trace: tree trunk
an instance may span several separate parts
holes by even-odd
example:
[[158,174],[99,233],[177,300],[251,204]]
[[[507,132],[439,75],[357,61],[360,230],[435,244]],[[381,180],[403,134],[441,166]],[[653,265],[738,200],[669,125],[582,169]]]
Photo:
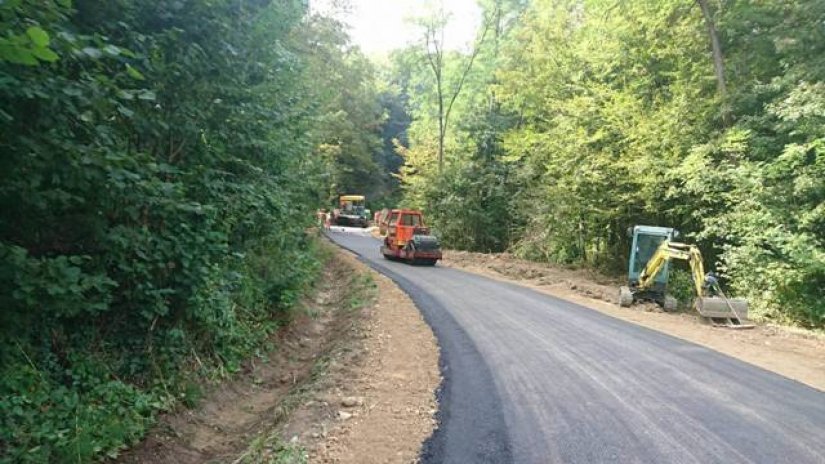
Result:
[[441,174],[443,170],[444,147],[445,137],[445,130],[443,114],[443,102],[439,100],[439,128],[438,151],[438,166],[439,174]]
[[730,125],[730,110],[728,104],[728,100],[724,66],[724,59],[717,31],[707,0],[695,0],[700,8],[704,18],[710,39],[711,43],[714,67],[722,108],[721,113],[723,123],[726,127]]
[[441,21],[432,21],[427,27],[425,33],[427,58],[435,77],[438,102],[438,120],[439,124],[438,145],[438,169],[440,175],[443,170],[446,134],[448,128],[450,114],[454,103],[461,92],[463,86],[484,41],[490,26],[490,19],[486,17],[481,35],[477,40],[470,56],[460,75],[457,85],[450,90],[450,95],[446,104],[443,86],[443,78],[444,58],[443,51],[445,22],[442,10]]
[[440,76],[437,76],[437,87],[438,109],[438,121],[439,125],[438,140],[438,169],[440,175],[443,170],[444,146],[445,134],[444,103],[443,90]]

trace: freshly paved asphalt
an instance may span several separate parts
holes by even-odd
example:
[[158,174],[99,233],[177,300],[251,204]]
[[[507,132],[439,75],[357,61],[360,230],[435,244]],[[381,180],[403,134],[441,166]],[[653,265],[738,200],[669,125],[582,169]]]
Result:
[[791,463],[825,463],[825,394],[797,382],[699,346],[613,318],[569,302],[506,283],[452,269],[414,266],[382,259],[377,239],[350,231],[330,231],[330,239],[361,256],[364,261],[393,280],[410,295],[434,331],[441,348],[441,367],[444,381],[439,392],[439,427],[423,449],[422,461],[434,463]]

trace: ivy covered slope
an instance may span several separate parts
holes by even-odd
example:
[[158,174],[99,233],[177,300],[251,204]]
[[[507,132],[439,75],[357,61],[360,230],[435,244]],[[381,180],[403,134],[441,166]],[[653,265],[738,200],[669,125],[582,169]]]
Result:
[[[343,102],[323,93],[325,74],[318,70],[329,57],[316,56],[320,52],[337,54],[349,84],[370,89],[371,70],[360,61],[339,24],[307,17],[305,2],[225,0],[171,1],[15,0],[0,2],[0,324],[0,462],[84,462],[116,451],[141,437],[157,411],[197,395],[190,373],[217,374],[234,371],[245,356],[263,347],[268,334],[288,316],[287,310],[319,265],[304,231],[325,191],[326,178],[345,164],[354,173],[379,159],[380,109],[369,97]],[[324,122],[334,117],[351,125],[345,141],[330,139]],[[322,155],[329,150],[351,153],[354,161]],[[364,147],[362,151],[335,148],[348,143]]]
[[[531,259],[601,267],[618,275],[625,267],[629,247],[625,230],[636,224],[672,226],[682,230],[689,241],[699,243],[709,264],[722,271],[731,290],[749,299],[754,317],[817,327],[825,327],[825,28],[825,1],[644,0],[624,3],[608,0],[479,0],[486,14],[476,47],[477,56],[450,115],[443,169],[437,168],[439,132],[436,78],[426,58],[434,54],[423,29],[421,45],[396,53],[394,79],[411,94],[409,109],[413,118],[404,171],[405,201],[428,210],[433,223],[449,246],[482,251],[509,249]],[[440,78],[450,92],[459,88],[471,54],[447,53]]]

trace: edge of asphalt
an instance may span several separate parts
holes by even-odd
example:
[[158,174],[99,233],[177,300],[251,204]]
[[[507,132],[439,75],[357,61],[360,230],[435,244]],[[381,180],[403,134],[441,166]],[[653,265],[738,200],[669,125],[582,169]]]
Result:
[[[442,378],[441,383],[435,392],[436,400],[439,406],[435,416],[437,425],[431,436],[423,444],[420,457],[422,463],[462,462],[489,463],[513,462],[511,442],[505,422],[502,404],[489,367],[472,340],[466,332],[441,304],[412,282],[387,267],[365,258],[357,251],[334,240],[327,234],[322,234],[326,239],[340,248],[354,254],[357,259],[375,271],[387,276],[409,296],[435,335],[439,348],[439,368]],[[454,417],[451,412],[454,402],[458,408],[464,407],[477,412],[471,417]],[[463,373],[459,378],[453,375],[454,370]]]

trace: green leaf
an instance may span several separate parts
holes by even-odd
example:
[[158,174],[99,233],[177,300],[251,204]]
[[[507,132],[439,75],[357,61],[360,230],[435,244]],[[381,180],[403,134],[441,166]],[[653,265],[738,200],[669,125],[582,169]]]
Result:
[[53,62],[57,61],[59,58],[57,54],[48,48],[33,48],[32,51],[33,55],[42,61]]
[[31,41],[38,47],[47,47],[50,41],[49,36],[47,32],[41,28],[36,26],[32,26],[27,29],[26,33]]
[[97,59],[101,58],[103,54],[100,49],[92,47],[86,47],[82,49],[83,53],[91,58],[96,59]]
[[127,118],[131,118],[134,114],[134,111],[131,110],[123,106],[118,106],[117,109],[120,114]]
[[156,95],[153,91],[149,90],[144,90],[139,93],[138,98],[141,100],[152,101],[156,100]]
[[145,80],[145,77],[136,69],[128,64],[126,64],[126,69],[128,74],[133,78],[139,80]]
[[81,90],[79,88],[75,87],[66,87],[62,89],[63,93],[69,96],[75,97],[79,97],[83,94]]
[[132,58],[136,58],[137,56],[135,53],[127,49],[122,47],[118,47],[120,54],[121,55],[125,57]]
[[112,56],[116,56],[120,55],[121,51],[122,50],[118,47],[113,45],[108,45],[103,48],[103,49],[106,53]]
[[8,48],[2,58],[3,58],[13,63],[34,66],[38,65],[39,63],[33,54],[28,50],[20,48]]

